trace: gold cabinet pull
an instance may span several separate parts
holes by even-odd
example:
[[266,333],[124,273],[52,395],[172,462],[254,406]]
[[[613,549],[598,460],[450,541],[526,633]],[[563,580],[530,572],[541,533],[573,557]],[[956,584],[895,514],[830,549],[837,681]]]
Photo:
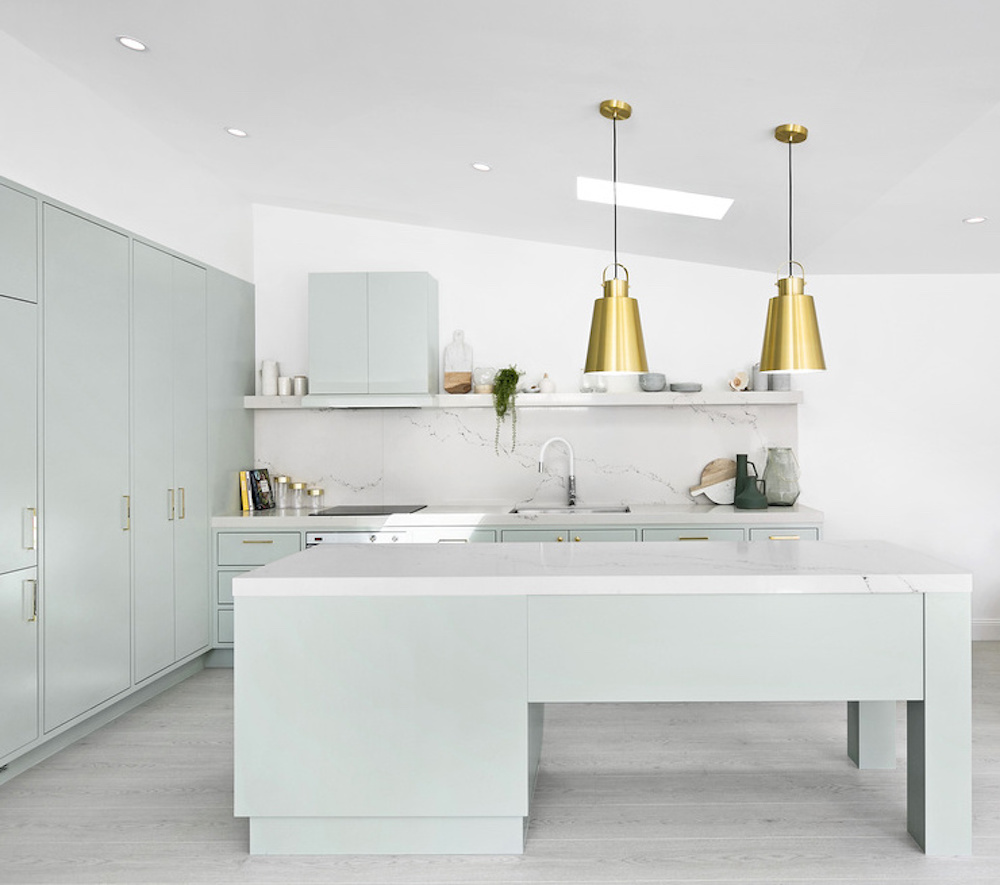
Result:
[[25,620],[28,623],[36,622],[38,614],[37,603],[37,579],[26,579],[22,581],[22,613]]
[[186,496],[184,487],[179,487],[178,489],[180,501],[180,512],[179,519],[185,519],[186,513]]
[[34,507],[23,508],[22,515],[22,546],[27,550],[35,550],[37,545],[37,511]]
[[770,535],[768,540],[800,540],[800,535]]
[[578,536],[577,535],[574,539],[575,542],[580,542],[581,540],[582,539]]
[[173,487],[168,490],[168,521],[174,520],[175,516],[175,493]]
[[273,544],[273,539],[243,539],[242,544]]
[[679,541],[708,541],[710,537],[704,536],[696,536],[687,537],[683,536],[678,538]]
[[122,495],[122,508],[121,512],[122,516],[122,531],[130,531],[130,495]]
[[561,536],[558,536],[557,538],[557,542],[563,542],[564,540],[565,539]]

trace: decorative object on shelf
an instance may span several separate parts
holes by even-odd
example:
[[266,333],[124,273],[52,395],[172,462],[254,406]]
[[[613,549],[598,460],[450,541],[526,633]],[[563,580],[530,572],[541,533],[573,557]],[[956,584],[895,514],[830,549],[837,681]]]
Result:
[[676,382],[670,384],[669,387],[670,391],[674,392],[691,393],[701,392],[703,386],[699,383],[691,382]]
[[444,348],[444,389],[447,394],[466,394],[472,390],[473,353],[472,348],[464,339],[464,331],[456,330],[453,334],[452,341]]
[[788,373],[771,373],[769,376],[769,389],[773,391],[791,391],[791,375]]
[[709,462],[702,470],[699,484],[690,488],[690,494],[695,497],[702,494],[715,504],[734,504],[737,467],[736,460],[720,458]]
[[[600,104],[600,114],[612,121],[613,197],[614,263],[605,268],[602,276],[603,296],[595,301],[585,371],[590,372],[639,374],[648,371],[648,367],[637,302],[628,295],[628,271],[618,261],[617,238],[617,121],[629,119],[632,109],[627,102],[615,100],[606,100]],[[614,268],[613,279],[605,279],[608,268]],[[624,273],[624,278],[619,278],[619,267]]]
[[307,484],[304,482],[292,482],[290,485],[290,498],[289,509],[303,510],[307,504]]
[[736,373],[734,377],[729,380],[728,384],[731,390],[736,391],[744,391],[748,389],[750,385],[750,377],[748,373],[744,371],[741,371]]
[[[747,454],[736,454],[737,465],[734,503],[734,508],[738,510],[758,510],[767,508],[767,502],[764,479],[759,478],[756,467],[748,458]],[[752,474],[749,473],[748,467],[752,469]]]
[[493,392],[493,381],[496,374],[496,369],[492,367],[476,367],[473,372],[474,393],[481,394],[488,394]]
[[789,447],[772,447],[767,449],[767,460],[763,475],[766,487],[766,497],[768,505],[792,506],[800,495],[799,479],[800,469],[793,450]]
[[291,480],[289,476],[285,475],[273,476],[273,488],[275,504],[278,509],[286,509],[291,506],[290,499],[290,486]]
[[769,388],[768,378],[770,377],[760,372],[760,362],[754,364],[751,370],[751,390],[756,391],[767,391]]
[[539,383],[539,392],[549,394],[556,392],[556,385],[549,377],[546,372]]
[[648,392],[658,392],[664,390],[666,386],[666,380],[664,374],[660,373],[651,373],[647,372],[639,375],[639,382],[641,390]]
[[519,380],[523,373],[519,372],[515,365],[499,370],[494,377],[493,386],[493,399],[496,418],[495,451],[498,456],[500,452],[500,434],[501,424],[505,422],[508,412],[511,417],[511,453],[516,447],[516,398]]
[[301,397],[308,394],[308,380],[306,375],[296,375],[293,379],[293,395],[297,397]]
[[279,376],[277,380],[277,388],[279,396],[291,396],[293,391],[292,378],[289,376]]
[[261,364],[261,370],[260,374],[261,382],[261,395],[268,396],[274,396],[278,395],[278,363],[273,360],[263,360]]
[[[760,362],[762,372],[798,372],[821,371],[826,369],[813,298],[804,293],[804,267],[792,259],[792,145],[806,141],[807,128],[797,124],[785,124],[775,128],[774,137],[780,142],[788,144],[788,239],[789,245],[788,276],[777,281],[778,295],[770,299]],[[793,265],[799,267],[802,276],[794,276]]]
[[306,494],[307,494],[308,506],[310,511],[315,511],[324,508],[324,489],[320,488],[308,488]]

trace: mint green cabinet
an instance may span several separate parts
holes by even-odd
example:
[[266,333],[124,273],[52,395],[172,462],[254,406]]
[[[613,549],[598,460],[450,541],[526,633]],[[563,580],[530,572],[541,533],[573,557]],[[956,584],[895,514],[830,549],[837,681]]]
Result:
[[568,528],[534,528],[532,529],[504,529],[501,533],[501,542],[589,542],[596,541],[600,542],[617,541],[628,542],[637,540],[637,533],[635,529],[629,528],[572,529]]
[[309,275],[309,360],[310,392],[316,394],[420,394],[437,393],[439,385],[438,316],[437,282],[425,272],[386,272],[382,273],[315,273]]
[[674,526],[659,528],[643,528],[642,533],[642,541],[741,541],[745,539],[745,533],[743,528],[719,528],[695,525],[697,526]]
[[38,282],[37,201],[35,197],[0,183],[0,295],[11,297],[30,302],[38,302]]
[[134,608],[134,676],[138,682],[209,644],[209,578],[206,401],[206,286],[204,269],[141,242],[133,243],[132,345],[132,409],[133,477],[132,514]]
[[43,208],[44,325],[43,392],[44,399],[43,444],[44,497],[40,513],[44,564],[41,615],[44,634],[44,731],[49,731],[131,687],[131,605],[129,549],[129,324],[130,256],[128,236],[47,203]]
[[37,569],[29,568],[0,575],[0,696],[0,760],[32,741],[38,736],[38,668]]

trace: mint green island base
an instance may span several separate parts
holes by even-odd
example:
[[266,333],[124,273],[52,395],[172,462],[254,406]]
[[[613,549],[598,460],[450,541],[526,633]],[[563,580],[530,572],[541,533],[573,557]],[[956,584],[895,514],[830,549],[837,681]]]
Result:
[[851,755],[855,762],[883,752],[878,712],[897,700],[907,700],[907,822],[910,833],[927,854],[971,854],[971,577],[945,564],[895,546],[874,542],[716,543],[708,556],[699,544],[507,545],[389,545],[316,547],[235,578],[235,813],[250,818],[250,851],[255,854],[522,853],[533,780],[541,749],[544,704],[568,702],[852,701]]

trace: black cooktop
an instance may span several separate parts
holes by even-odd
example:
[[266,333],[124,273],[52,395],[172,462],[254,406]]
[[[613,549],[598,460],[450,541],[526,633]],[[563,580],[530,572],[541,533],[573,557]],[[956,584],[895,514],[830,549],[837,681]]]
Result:
[[310,515],[329,516],[377,516],[397,514],[409,514],[423,509],[428,505],[394,505],[390,504],[380,505],[354,505],[346,504],[332,507],[311,513]]

